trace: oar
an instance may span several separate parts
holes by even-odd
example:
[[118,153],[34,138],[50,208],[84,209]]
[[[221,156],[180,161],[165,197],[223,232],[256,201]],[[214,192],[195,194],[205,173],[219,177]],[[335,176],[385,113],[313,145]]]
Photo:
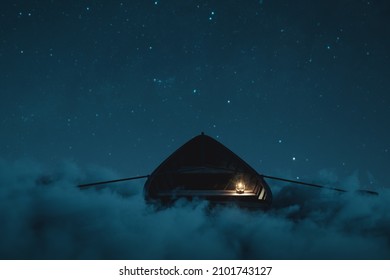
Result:
[[119,179],[106,181],[94,182],[95,183],[81,184],[77,186],[80,188],[85,188],[98,185],[113,183],[125,181],[135,180],[144,178],[148,178],[150,175],[142,175],[144,176],[140,176],[125,178]]
[[[325,186],[311,183],[304,182],[293,180],[277,177],[265,175],[260,175],[264,178],[269,178],[267,179],[282,181],[291,183],[298,184],[320,188],[332,190],[340,192],[348,192],[347,190],[343,189]],[[378,195],[379,195],[379,193],[374,191],[368,190],[358,190],[356,191],[363,194]]]
[[[260,175],[264,178],[292,183],[297,184],[309,186],[337,191],[340,192],[348,192],[347,190],[339,188],[325,186],[316,184],[299,181],[282,178],[273,176],[265,175]],[[113,183],[127,181],[141,179],[150,177],[150,175],[144,175],[140,176],[125,178],[113,180],[96,182],[92,183],[82,184],[78,185],[79,188],[86,188],[94,186]],[[379,193],[374,191],[368,190],[358,190],[355,192],[363,193],[361,194],[379,195]]]

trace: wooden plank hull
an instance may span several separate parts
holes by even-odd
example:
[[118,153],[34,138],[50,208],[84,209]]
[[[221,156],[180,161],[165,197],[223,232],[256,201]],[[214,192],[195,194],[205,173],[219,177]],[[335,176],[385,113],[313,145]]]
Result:
[[259,174],[243,160],[219,142],[208,136],[202,134],[195,137],[186,143],[177,150],[162,163],[156,169],[150,176],[145,184],[145,196],[148,201],[159,201],[164,204],[172,202],[182,198],[190,200],[197,199],[204,199],[212,203],[237,205],[241,207],[258,208],[265,208],[269,207],[272,201],[272,194],[269,187],[260,174]]

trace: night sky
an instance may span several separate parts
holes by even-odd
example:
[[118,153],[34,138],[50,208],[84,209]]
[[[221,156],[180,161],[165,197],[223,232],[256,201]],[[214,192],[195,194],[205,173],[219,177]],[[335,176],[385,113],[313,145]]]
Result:
[[[158,164],[184,143],[202,131],[221,142],[261,173],[313,182],[324,181],[335,184],[356,182],[366,189],[381,191],[390,185],[388,174],[390,163],[390,6],[388,1],[333,0],[313,1],[306,0],[288,1],[277,0],[213,1],[177,0],[91,1],[2,1],[0,12],[0,155],[4,175],[6,167],[25,160],[36,162],[44,166],[42,173],[50,173],[53,167],[69,161],[83,171],[95,165],[110,170],[114,178],[150,174]],[[20,174],[31,165],[16,168]],[[81,257],[77,255],[66,256],[72,258]],[[88,176],[81,177],[88,182]]]

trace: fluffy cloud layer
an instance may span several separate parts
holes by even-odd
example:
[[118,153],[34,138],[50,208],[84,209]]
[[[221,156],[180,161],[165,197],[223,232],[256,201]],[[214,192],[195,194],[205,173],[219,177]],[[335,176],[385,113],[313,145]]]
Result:
[[[275,205],[271,210],[264,212],[225,207],[210,208],[205,201],[184,202],[180,200],[174,207],[158,210],[144,202],[142,191],[143,181],[123,183],[107,188],[95,188],[81,191],[75,186],[81,182],[117,178],[116,172],[96,167],[84,171],[72,164],[65,164],[47,173],[48,168],[33,162],[11,162],[0,160],[0,259],[7,259],[390,259],[390,192],[386,189],[380,190],[380,196],[359,195],[354,192],[343,194],[293,186],[283,186],[273,187]],[[343,180],[347,187],[358,184],[357,175]],[[327,181],[335,176],[327,174]]]

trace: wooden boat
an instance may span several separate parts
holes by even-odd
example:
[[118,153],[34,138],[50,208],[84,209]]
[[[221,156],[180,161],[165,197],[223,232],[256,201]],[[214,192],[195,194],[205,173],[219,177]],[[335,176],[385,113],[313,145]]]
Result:
[[263,177],[244,161],[230,150],[214,139],[203,133],[190,140],[178,149],[157,167],[148,178],[144,186],[145,198],[149,201],[159,201],[163,203],[169,203],[178,199],[183,198],[192,200],[193,198],[205,199],[213,203],[224,204],[234,204],[239,206],[261,208],[266,208],[270,206],[272,201],[272,194],[270,189]]
[[[247,208],[266,209],[270,207],[272,202],[272,192],[264,179],[277,180],[292,184],[296,184],[342,192],[348,191],[337,187],[329,187],[316,184],[260,174],[234,153],[216,140],[203,133],[190,140],[178,149],[157,167],[150,175],[146,175],[77,185],[82,189],[94,186],[139,179],[147,178],[144,188],[144,192],[146,201],[160,205],[169,205],[179,199],[185,199],[192,200],[197,199],[206,200],[214,204],[229,204]],[[358,193],[366,195],[378,195],[376,191],[359,189]]]

